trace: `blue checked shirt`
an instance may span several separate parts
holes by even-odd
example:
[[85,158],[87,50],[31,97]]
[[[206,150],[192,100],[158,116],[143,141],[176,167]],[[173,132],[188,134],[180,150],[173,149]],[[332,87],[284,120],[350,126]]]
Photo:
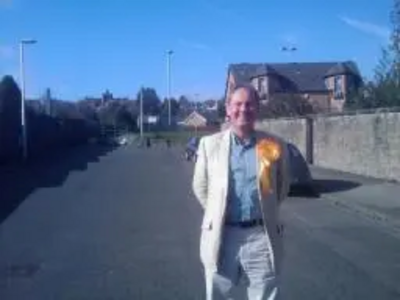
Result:
[[257,170],[256,143],[256,138],[254,137],[247,141],[242,141],[233,134],[231,136],[229,179],[228,199],[226,220],[229,222],[240,222],[258,219],[262,219],[262,214],[260,206],[258,191]]

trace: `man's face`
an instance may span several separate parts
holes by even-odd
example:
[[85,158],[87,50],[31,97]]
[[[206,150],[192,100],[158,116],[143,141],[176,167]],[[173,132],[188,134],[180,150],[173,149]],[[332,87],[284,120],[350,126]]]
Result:
[[237,128],[241,128],[245,129],[254,127],[254,124],[256,120],[258,108],[258,104],[256,100],[251,98],[249,93],[246,89],[242,89],[242,88],[235,91],[232,95],[226,107],[227,112],[227,116],[228,116],[232,125]]

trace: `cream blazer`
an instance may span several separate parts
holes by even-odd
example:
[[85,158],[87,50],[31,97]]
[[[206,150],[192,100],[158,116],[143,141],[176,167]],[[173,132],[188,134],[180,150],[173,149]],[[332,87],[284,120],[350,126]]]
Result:
[[[217,271],[218,262],[226,211],[227,201],[230,145],[230,130],[227,129],[221,132],[201,138],[198,149],[198,155],[194,170],[192,185],[195,196],[204,210],[204,214],[201,227],[200,248],[200,258],[206,270],[211,271]],[[261,192],[260,171],[259,174],[259,200],[262,208],[264,223],[264,227],[272,255],[272,261],[274,269],[276,273],[280,272],[283,253],[283,238],[282,225],[279,219],[279,207],[282,202],[287,196],[290,184],[290,170],[287,144],[281,139],[271,134],[263,132],[256,132],[257,140],[264,138],[270,138],[281,144],[282,152],[281,158],[273,164],[271,168],[272,178],[271,183],[272,187],[272,192],[265,196]],[[259,171],[261,162],[258,157],[257,162]]]

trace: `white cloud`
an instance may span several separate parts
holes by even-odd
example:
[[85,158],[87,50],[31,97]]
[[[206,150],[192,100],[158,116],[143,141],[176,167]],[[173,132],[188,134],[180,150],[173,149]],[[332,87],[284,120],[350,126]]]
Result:
[[364,32],[368,34],[376,36],[380,38],[387,39],[389,39],[390,35],[390,29],[387,27],[381,25],[366,21],[363,21],[356,19],[344,16],[339,16],[340,20],[349,26],[356,29]]

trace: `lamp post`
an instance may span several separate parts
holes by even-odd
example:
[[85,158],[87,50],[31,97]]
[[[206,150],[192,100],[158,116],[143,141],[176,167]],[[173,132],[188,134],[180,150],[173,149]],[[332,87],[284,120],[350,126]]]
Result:
[[143,86],[141,86],[140,91],[140,97],[139,102],[140,100],[140,136],[142,142],[143,140],[143,125],[144,119],[143,121],[144,116],[143,111]]
[[[199,111],[198,110],[199,98],[199,94],[197,93],[194,94],[195,108],[195,112]],[[194,126],[195,128],[195,136],[199,135],[198,134],[198,127],[199,125],[195,122]]]
[[25,73],[25,68],[24,64],[25,62],[24,51],[25,45],[31,45],[37,43],[37,41],[33,39],[24,39],[19,42],[20,58],[19,56],[20,62],[20,74],[21,96],[21,139],[23,155],[24,162],[27,159],[28,155],[27,132],[26,119],[26,94],[25,77],[24,79]]
[[170,127],[172,123],[171,118],[171,57],[174,52],[175,51],[169,50],[167,52],[167,85],[168,103],[168,124]]

